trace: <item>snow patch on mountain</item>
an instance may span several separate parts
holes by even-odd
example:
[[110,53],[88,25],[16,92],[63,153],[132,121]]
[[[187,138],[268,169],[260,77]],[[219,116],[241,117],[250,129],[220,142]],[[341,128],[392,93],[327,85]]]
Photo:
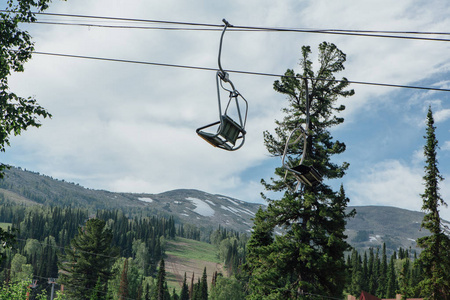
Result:
[[241,208],[242,211],[247,214],[251,216],[255,216],[255,213],[250,210],[249,210],[245,208]]
[[215,206],[217,205],[213,202],[209,200],[206,200],[204,201],[214,206]]
[[236,210],[234,210],[230,208],[223,205],[221,205],[221,209],[229,211],[235,214],[237,213]]
[[376,235],[374,236],[369,236],[369,241],[372,242],[378,242],[381,237],[380,235]]
[[149,203],[152,203],[154,200],[148,197],[139,197],[138,200]]
[[222,199],[227,200],[233,203],[234,205],[239,206],[239,204],[235,201],[227,197],[221,197],[223,196],[219,197],[218,198]]
[[206,217],[210,217],[214,215],[215,214],[215,210],[210,207],[206,202],[197,198],[189,197],[187,197],[186,200],[188,200],[192,202],[197,207],[192,211],[196,212],[196,213]]
[[231,212],[237,215],[241,215],[243,213],[252,216],[255,214],[247,209],[243,208],[235,208],[227,206],[221,205],[221,209],[223,209]]

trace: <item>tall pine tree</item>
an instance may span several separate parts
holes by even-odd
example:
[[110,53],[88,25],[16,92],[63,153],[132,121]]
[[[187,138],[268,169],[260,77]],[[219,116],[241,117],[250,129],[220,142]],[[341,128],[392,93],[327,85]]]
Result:
[[350,285],[348,289],[349,293],[355,296],[359,296],[361,292],[362,288],[362,266],[359,253],[354,248],[351,255],[350,263],[349,263],[351,270],[351,278]]
[[387,283],[387,262],[386,245],[387,244],[383,243],[382,253],[382,257],[380,267],[378,271],[378,281],[377,279],[378,286],[376,294],[377,295],[381,297],[384,297],[386,289]]
[[387,269],[387,280],[385,296],[387,298],[393,298],[396,296],[396,292],[398,289],[398,285],[397,278],[395,270],[394,261],[396,259],[394,255],[392,255]]
[[406,298],[410,297],[412,293],[411,288],[412,290],[411,283],[411,266],[410,259],[406,257],[403,261],[402,266],[399,273],[398,283],[399,289],[398,287],[398,292],[405,298]]
[[[277,274],[273,274],[267,271],[270,266],[270,264],[263,263],[271,253],[271,246],[274,240],[273,235],[274,227],[270,222],[267,212],[260,207],[257,212],[253,221],[254,223],[251,236],[248,242],[247,251],[247,260],[244,268],[250,280],[250,284],[249,286],[251,290],[250,295],[254,294],[259,295],[270,294],[271,286],[270,282],[276,280]],[[256,295],[254,299],[257,299]]]
[[200,288],[201,290],[201,299],[204,300],[208,300],[208,289],[207,278],[207,274],[206,267],[205,267],[202,275]]
[[111,267],[118,252],[117,249],[111,247],[112,235],[111,231],[106,226],[105,221],[98,219],[89,219],[84,227],[78,229],[78,234],[71,240],[70,245],[65,248],[65,253],[60,264],[60,268],[63,272],[60,273],[59,283],[64,284],[66,292],[70,299],[86,299],[86,294],[95,288],[99,294],[104,295],[106,291],[107,280],[111,278]]
[[450,299],[450,238],[443,233],[441,219],[439,213],[439,206],[447,206],[439,193],[439,182],[444,179],[440,174],[438,167],[437,153],[438,143],[435,132],[434,120],[431,108],[430,106],[427,115],[427,126],[425,139],[424,154],[426,160],[425,173],[423,178],[425,182],[425,190],[422,195],[423,203],[422,208],[426,213],[422,223],[422,227],[429,230],[431,235],[423,237],[418,240],[418,245],[424,249],[420,254],[419,261],[423,268],[423,280],[419,283],[418,287],[425,299],[436,300],[443,300]]
[[[280,200],[271,200],[264,196],[269,205],[262,221],[270,225],[268,231],[276,226],[283,228],[283,234],[277,237],[268,245],[254,245],[262,249],[252,249],[249,243],[248,250],[249,271],[252,275],[249,284],[250,294],[249,299],[284,299],[297,298],[304,294],[320,294],[330,296],[341,297],[347,275],[344,259],[344,251],[349,249],[344,232],[348,215],[345,210],[349,201],[342,188],[337,193],[324,183],[313,186],[304,185],[298,190],[296,178],[282,167],[275,169],[276,178],[272,178],[270,183],[262,181],[267,191],[285,192]],[[288,97],[288,107],[282,110],[285,114],[283,121],[276,121],[275,136],[268,132],[264,133],[265,146],[271,155],[282,157],[287,138],[292,131],[309,120],[306,152],[303,153],[304,140],[289,148],[286,160],[293,165],[298,165],[303,155],[303,163],[314,168],[326,179],[342,178],[348,166],[347,162],[340,165],[331,162],[331,156],[345,151],[345,143],[334,141],[329,129],[345,121],[335,115],[346,108],[342,105],[335,105],[339,98],[354,95],[354,90],[345,90],[348,85],[346,78],[336,81],[335,74],[343,70],[346,55],[333,44],[324,42],[319,45],[319,67],[317,73],[312,70],[311,51],[309,46],[302,47],[302,57],[301,62],[302,74],[297,74],[292,70],[287,70],[281,81],[274,82],[274,89]],[[308,101],[310,109],[310,118],[305,114]],[[309,85],[309,95],[305,93],[306,89],[305,84]]]
[[187,284],[187,280],[186,273],[185,271],[184,278],[182,288],[180,294],[180,300],[189,300],[189,288]]
[[165,262],[163,258],[162,258],[160,262],[159,268],[158,270],[156,287],[154,299],[159,300],[170,300],[170,296],[169,298],[167,298],[167,294],[169,293],[166,280]]

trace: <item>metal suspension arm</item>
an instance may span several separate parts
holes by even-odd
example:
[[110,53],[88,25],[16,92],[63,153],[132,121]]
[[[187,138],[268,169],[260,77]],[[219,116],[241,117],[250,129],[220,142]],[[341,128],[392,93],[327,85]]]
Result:
[[219,74],[220,78],[226,82],[229,82],[228,73],[223,70],[221,63],[221,56],[223,40],[224,35],[227,28],[232,26],[227,20],[223,19],[222,21],[223,21],[225,25],[223,30],[222,33],[220,41],[218,59],[218,65],[220,70],[218,74]]

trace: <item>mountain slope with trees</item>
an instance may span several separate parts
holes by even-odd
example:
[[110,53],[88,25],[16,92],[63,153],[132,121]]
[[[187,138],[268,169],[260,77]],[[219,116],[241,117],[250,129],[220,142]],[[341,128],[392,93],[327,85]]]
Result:
[[191,224],[205,228],[215,228],[220,224],[230,229],[244,232],[250,229],[255,212],[261,204],[250,203],[222,195],[216,195],[196,190],[187,189],[175,190],[157,194],[149,194],[117,193],[101,190],[86,189],[77,184],[54,179],[48,176],[33,172],[13,167],[5,172],[5,178],[0,181],[0,199],[16,203],[78,207],[87,208],[92,214],[101,209],[120,209],[132,215],[156,215],[166,217],[173,216],[177,221]]
[[[176,190],[158,194],[140,194],[116,193],[100,190],[87,189],[77,184],[55,179],[45,175],[13,167],[5,172],[5,178],[0,181],[0,202],[4,204],[35,205],[68,206],[82,208],[89,208],[89,213],[94,214],[97,209],[118,209],[136,216],[159,216],[168,218],[172,216],[175,222],[195,225],[200,228],[216,229],[220,225],[226,228],[240,232],[249,232],[253,223],[252,219],[260,207],[266,207],[260,204],[251,203],[220,195],[215,195],[195,190]],[[392,253],[400,247],[420,251],[416,246],[416,240],[427,234],[428,230],[419,228],[425,213],[392,207],[380,206],[348,206],[347,211],[355,209],[358,213],[352,218],[348,219],[346,231],[350,245],[362,250],[372,247],[380,247],[386,242],[388,253]],[[0,208],[0,222],[11,223],[12,213]],[[448,221],[442,220],[443,223],[450,225]],[[215,213],[211,216],[213,209]]]

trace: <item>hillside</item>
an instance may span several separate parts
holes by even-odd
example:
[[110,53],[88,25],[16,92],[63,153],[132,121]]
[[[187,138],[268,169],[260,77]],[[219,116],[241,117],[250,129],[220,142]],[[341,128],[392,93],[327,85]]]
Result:
[[176,190],[158,194],[144,194],[136,195],[140,201],[145,201],[146,205],[158,210],[161,210],[167,213],[176,215],[182,222],[194,224],[198,226],[210,228],[216,228],[220,225],[240,232],[249,232],[252,225],[252,219],[261,204],[250,203],[240,200],[220,195],[215,195],[196,190]]
[[[222,195],[210,194],[202,191],[186,189],[175,190],[157,194],[116,193],[100,190],[87,189],[76,184],[54,179],[50,177],[17,168],[6,171],[5,179],[0,180],[0,200],[27,205],[42,205],[67,206],[89,208],[93,212],[98,209],[119,209],[127,213],[143,215],[173,216],[176,222],[195,225],[206,230],[213,230],[220,226],[240,232],[250,232],[252,225],[252,218],[262,204],[250,203]],[[356,209],[357,213],[355,217],[349,220],[347,226],[348,242],[358,249],[364,249],[381,246],[384,241],[388,248],[392,251],[399,247],[415,249],[417,238],[426,235],[426,231],[419,229],[424,213],[392,207],[374,206],[348,207],[348,209]]]
[[170,288],[174,287],[179,290],[181,287],[184,279],[184,275],[186,272],[187,282],[191,283],[193,273],[195,283],[200,276],[201,278],[204,268],[206,267],[208,279],[211,279],[214,272],[221,272],[225,274],[223,266],[218,259],[217,254],[217,248],[213,245],[198,241],[181,238],[177,238],[173,241],[168,241],[165,262],[166,271],[168,274],[167,278]]
[[361,206],[359,207],[349,207],[349,209],[355,208],[357,212],[356,216],[348,221],[346,233],[348,236],[348,240],[352,246],[358,249],[367,249],[371,247],[381,247],[384,242],[387,248],[391,252],[401,247],[405,249],[410,248],[420,250],[416,246],[416,240],[420,237],[424,236],[429,232],[425,230],[421,230],[420,226],[424,215],[422,212],[412,211],[393,207],[379,206]]
[[167,216],[173,215],[176,221],[195,225],[204,228],[215,229],[220,225],[241,232],[249,231],[252,223],[252,218],[261,204],[251,203],[221,195],[216,195],[196,190],[177,190],[156,194],[150,194],[116,193],[100,190],[87,189],[76,184],[54,179],[50,177],[18,168],[12,168],[5,172],[6,176],[0,183],[0,198],[11,202],[29,205],[40,205],[67,206],[87,208],[94,212],[99,209],[118,209],[131,214]]

